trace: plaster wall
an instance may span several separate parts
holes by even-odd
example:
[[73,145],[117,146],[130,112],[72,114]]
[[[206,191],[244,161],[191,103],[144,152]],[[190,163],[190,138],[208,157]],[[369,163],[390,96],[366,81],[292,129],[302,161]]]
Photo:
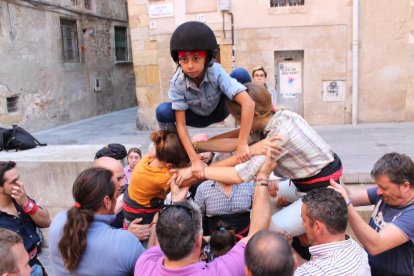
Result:
[[414,1],[394,1],[391,6],[389,1],[379,0],[381,1],[361,1],[361,14],[366,15],[361,17],[361,39],[360,80],[361,90],[359,112],[360,122],[414,121],[414,115],[414,54],[414,41],[413,36],[414,32]]
[[[136,104],[135,93],[135,85],[132,62],[115,63],[114,40],[114,26],[128,26],[125,0],[105,1],[91,1],[92,9],[86,10],[82,1],[46,1],[41,5],[32,5],[26,1],[0,1],[0,123],[5,126],[12,124],[18,124],[31,131],[44,129],[90,117],[96,115],[131,107]],[[80,63],[63,63],[60,23],[61,18],[76,21]],[[18,96],[17,112],[7,112],[6,97]],[[100,79],[102,90],[94,93],[94,85],[96,77]]]

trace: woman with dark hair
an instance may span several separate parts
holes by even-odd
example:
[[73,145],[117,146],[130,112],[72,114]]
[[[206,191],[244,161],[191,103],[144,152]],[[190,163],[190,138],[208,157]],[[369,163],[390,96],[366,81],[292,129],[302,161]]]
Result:
[[58,214],[52,222],[49,234],[49,245],[52,264],[57,275],[128,275],[133,273],[135,262],[144,250],[138,239],[130,233],[124,230],[111,228],[109,224],[115,219],[114,209],[116,202],[116,188],[112,179],[112,172],[103,168],[89,168],[82,172],[74,182],[72,192],[75,202],[74,206],[67,211]]

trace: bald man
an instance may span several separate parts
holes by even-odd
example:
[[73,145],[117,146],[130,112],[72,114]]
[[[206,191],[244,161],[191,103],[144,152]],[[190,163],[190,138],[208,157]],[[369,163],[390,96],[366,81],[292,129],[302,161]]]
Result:
[[[250,276],[286,275],[286,276],[294,274],[294,270],[297,266],[297,261],[294,256],[290,245],[284,236],[270,231],[260,231],[253,236],[248,243],[245,250],[245,275]],[[275,256],[279,256],[276,259]]]
[[124,185],[125,185],[124,181],[123,181],[125,173],[124,172],[123,167],[120,161],[113,158],[104,156],[99,158],[94,161],[93,167],[99,167],[104,168],[109,170],[113,172],[113,177],[112,179],[116,185],[118,189],[117,190],[117,197],[118,197],[122,194]]
[[[112,227],[119,228],[123,228],[123,219],[124,219],[122,206],[123,202],[123,188],[125,184],[123,180],[124,178],[124,170],[122,165],[120,161],[113,158],[104,156],[99,158],[94,161],[93,167],[99,167],[107,169],[112,171],[113,175],[112,179],[117,186],[118,187],[117,194],[118,195],[117,202],[115,209],[115,213],[117,214],[117,218],[115,220],[111,225]],[[128,231],[135,235],[140,241],[144,241],[148,240],[150,224],[139,224],[143,218],[133,220],[128,227]]]

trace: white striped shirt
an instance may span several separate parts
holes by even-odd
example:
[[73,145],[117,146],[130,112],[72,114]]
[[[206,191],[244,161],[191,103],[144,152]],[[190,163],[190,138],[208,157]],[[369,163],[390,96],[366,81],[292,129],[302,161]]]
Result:
[[[292,179],[298,179],[311,177],[319,173],[323,168],[334,160],[332,149],[306,121],[299,114],[285,110],[280,110],[272,116],[261,134],[268,138],[279,134],[282,138],[281,144],[282,148],[281,152],[277,157],[278,165],[274,171],[275,175]],[[265,161],[265,156],[259,155],[253,157],[247,162],[236,165],[236,170],[239,176],[246,182],[251,181]],[[254,142],[259,140],[264,137],[259,137],[258,133],[253,133],[249,142]]]
[[371,270],[369,265],[366,251],[348,235],[346,235],[346,239],[343,241],[311,246],[309,250],[312,256],[310,261],[297,268],[294,274],[296,276],[309,275],[316,276],[320,275],[327,276],[335,275],[348,276],[360,276],[371,275]]

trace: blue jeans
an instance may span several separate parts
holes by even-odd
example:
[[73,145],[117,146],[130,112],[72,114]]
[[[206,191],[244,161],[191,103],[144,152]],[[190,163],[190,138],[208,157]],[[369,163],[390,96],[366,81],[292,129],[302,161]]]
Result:
[[[199,128],[203,128],[215,123],[221,122],[228,117],[229,113],[227,110],[225,103],[225,96],[223,95],[220,100],[218,105],[214,111],[208,116],[204,116],[196,114],[189,109],[185,110],[186,121],[186,125]],[[176,120],[175,116],[175,112],[172,108],[172,102],[165,102],[157,106],[156,112],[156,117],[160,127],[160,129],[171,129],[171,124],[175,125]]]

